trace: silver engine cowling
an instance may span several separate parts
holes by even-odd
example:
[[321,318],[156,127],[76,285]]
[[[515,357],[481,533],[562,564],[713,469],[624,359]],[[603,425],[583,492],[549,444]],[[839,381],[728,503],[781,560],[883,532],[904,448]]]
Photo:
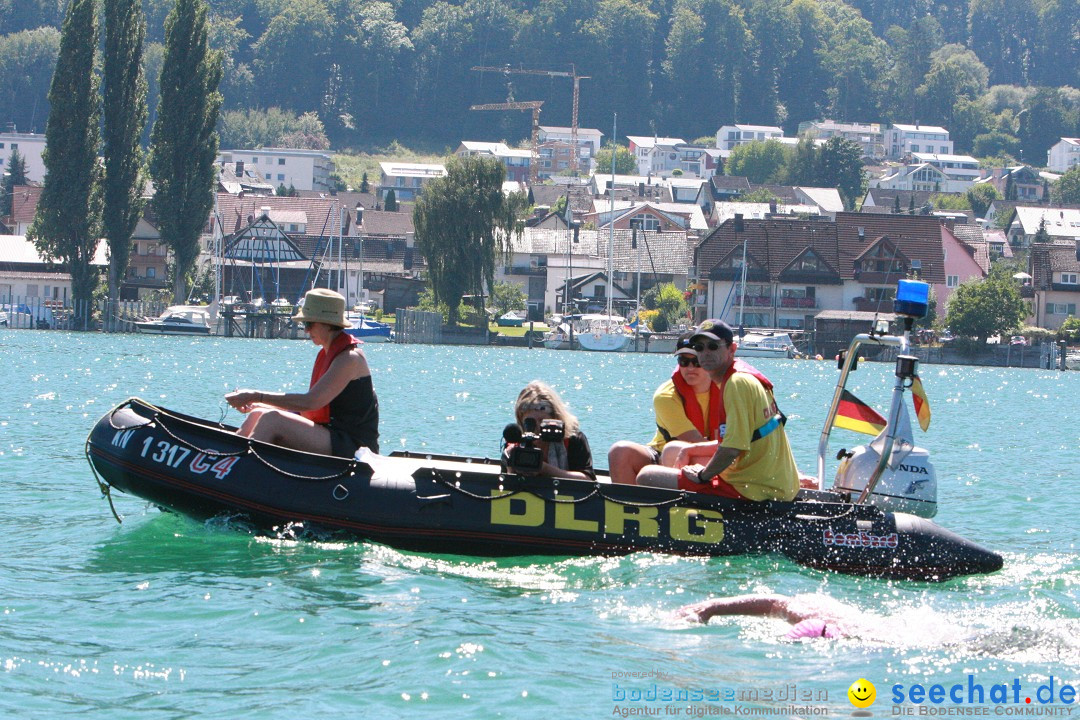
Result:
[[[937,510],[937,476],[927,450],[904,443],[897,443],[889,463],[884,469],[867,502],[887,512],[904,512],[926,518],[935,517]],[[835,490],[850,492],[856,497],[862,492],[878,464],[880,457],[876,442],[855,448],[850,455],[846,454],[837,471],[834,486]]]

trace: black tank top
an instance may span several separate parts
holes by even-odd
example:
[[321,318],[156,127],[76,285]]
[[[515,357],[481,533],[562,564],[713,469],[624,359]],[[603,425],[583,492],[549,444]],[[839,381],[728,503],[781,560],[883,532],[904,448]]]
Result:
[[349,382],[341,393],[330,402],[330,428],[344,432],[360,447],[367,447],[378,454],[378,428],[379,414],[378,401],[374,390],[371,376],[369,375]]

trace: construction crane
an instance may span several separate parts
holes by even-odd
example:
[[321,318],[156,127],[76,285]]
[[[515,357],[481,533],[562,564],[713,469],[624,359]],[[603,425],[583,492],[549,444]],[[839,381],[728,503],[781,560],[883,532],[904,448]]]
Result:
[[532,110],[533,118],[532,122],[531,143],[530,185],[535,185],[537,181],[539,160],[538,149],[539,115],[543,101],[525,101],[523,102],[513,102],[489,104],[483,104],[470,106],[470,110]]
[[578,173],[579,161],[578,134],[578,118],[580,87],[580,81],[591,77],[577,75],[575,66],[571,64],[571,72],[520,68],[514,68],[508,65],[500,67],[474,66],[472,70],[481,71],[501,72],[505,74],[527,74],[551,77],[570,77],[573,81],[573,95],[571,133],[572,154],[571,163],[571,168],[574,174]]

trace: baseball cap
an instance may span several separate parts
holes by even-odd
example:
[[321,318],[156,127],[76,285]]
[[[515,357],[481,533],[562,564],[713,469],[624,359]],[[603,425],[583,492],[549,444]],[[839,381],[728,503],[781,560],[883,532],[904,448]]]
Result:
[[722,320],[716,319],[706,319],[692,331],[691,339],[701,336],[731,344],[734,339],[734,334],[730,326]]

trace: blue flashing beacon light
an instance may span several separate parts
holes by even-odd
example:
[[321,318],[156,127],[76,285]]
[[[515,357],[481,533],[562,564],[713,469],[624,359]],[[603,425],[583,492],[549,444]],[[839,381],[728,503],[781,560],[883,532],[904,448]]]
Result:
[[894,310],[895,314],[916,318],[921,318],[927,315],[928,309],[930,285],[924,281],[902,279],[898,283],[897,293],[894,302]]

